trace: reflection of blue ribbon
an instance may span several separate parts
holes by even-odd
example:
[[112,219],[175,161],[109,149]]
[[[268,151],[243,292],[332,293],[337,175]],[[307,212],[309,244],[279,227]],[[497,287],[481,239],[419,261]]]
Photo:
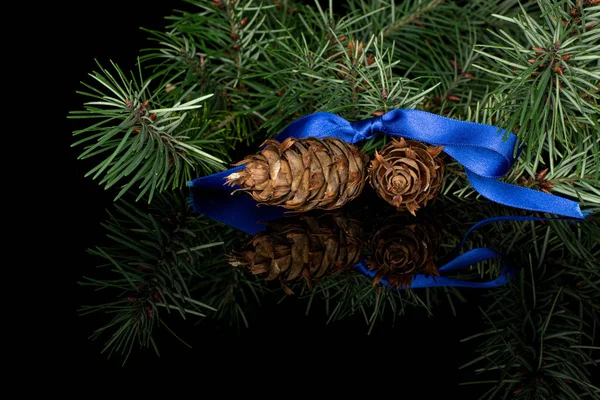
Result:
[[[354,122],[350,122],[334,114],[322,112],[311,114],[301,118],[288,125],[275,139],[282,141],[289,137],[301,138],[308,137],[336,137],[351,143],[369,139],[379,132],[392,136],[408,138],[436,145],[443,145],[446,153],[464,166],[468,178],[474,189],[484,197],[497,203],[530,211],[545,212],[578,219],[585,218],[577,202],[538,191],[502,182],[497,180],[507,173],[515,161],[514,154],[518,143],[515,135],[509,134],[507,140],[503,140],[505,131],[493,126],[471,122],[460,121],[421,111],[396,109],[382,116]],[[260,222],[278,219],[284,215],[285,209],[266,206],[257,207],[257,203],[248,195],[229,196],[234,189],[225,185],[226,176],[245,167],[241,166],[226,171],[193,180],[190,185],[193,189],[193,205],[197,212],[251,234],[265,229]]]
[[[472,265],[485,260],[498,258],[502,258],[501,254],[489,248],[475,248],[457,257],[443,266],[438,268],[440,275],[435,277],[431,276],[428,277],[423,274],[418,274],[414,276],[410,287],[411,289],[428,287],[445,286],[480,288],[492,288],[501,286],[507,283],[511,278],[514,272],[511,267],[504,265],[498,277],[490,281],[480,282],[467,281],[447,277],[445,275],[451,272],[464,269]],[[362,260],[354,268],[365,275],[372,278],[376,275],[377,269],[370,270]],[[385,276],[380,282],[386,286],[391,287]],[[406,287],[399,287],[399,289],[406,289]]]
[[[527,216],[499,216],[485,219],[474,224],[466,233],[460,243],[454,251],[457,256],[449,262],[438,269],[441,275],[436,277],[430,276],[428,277],[423,274],[418,274],[414,276],[410,288],[417,288],[443,286],[452,286],[478,288],[492,288],[501,286],[507,283],[514,276],[514,269],[505,263],[503,264],[502,269],[498,277],[490,281],[480,282],[465,281],[447,277],[448,273],[464,269],[479,262],[485,261],[490,259],[503,258],[501,254],[489,248],[476,248],[468,251],[463,254],[458,255],[463,246],[468,235],[477,229],[488,224],[492,223],[508,221],[528,221],[569,220],[569,218],[547,218]],[[368,277],[372,278],[378,273],[376,269],[370,270],[362,259],[354,268]],[[391,287],[385,276],[380,282],[389,287]],[[398,289],[406,289],[406,287],[401,287]]]

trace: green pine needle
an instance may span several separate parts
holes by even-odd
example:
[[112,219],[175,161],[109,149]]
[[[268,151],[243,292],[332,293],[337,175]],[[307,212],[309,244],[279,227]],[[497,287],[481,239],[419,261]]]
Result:
[[73,144],[73,146],[85,145],[79,159],[96,159],[98,164],[85,175],[100,178],[99,184],[108,189],[114,186],[119,186],[115,201],[131,189],[139,189],[138,200],[145,196],[149,203],[156,192],[182,187],[198,173],[207,173],[224,170],[224,162],[221,158],[213,155],[214,145],[223,142],[222,138],[211,138],[207,133],[210,121],[206,119],[187,118],[189,112],[195,112],[212,95],[207,95],[190,98],[194,86],[165,106],[165,85],[151,91],[151,80],[142,83],[141,70],[138,77],[127,78],[117,65],[112,64],[116,75],[102,68],[90,75],[97,85],[83,83],[88,91],[79,93],[97,100],[86,102],[84,111],[73,111],[70,118],[101,121],[74,132],[74,136],[84,136]]

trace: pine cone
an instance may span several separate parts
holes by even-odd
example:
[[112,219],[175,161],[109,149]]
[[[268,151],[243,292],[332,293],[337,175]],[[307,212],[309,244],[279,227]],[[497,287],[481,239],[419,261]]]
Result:
[[381,228],[373,235],[369,244],[372,254],[367,263],[370,270],[377,270],[373,283],[376,284],[385,277],[390,285],[397,287],[410,286],[414,275],[423,273],[427,276],[433,275],[439,276],[438,270],[433,260],[440,248],[441,237],[436,227],[431,224],[409,224],[403,217],[393,216],[384,221]]
[[317,217],[305,215],[285,218],[280,221],[269,223],[266,231],[256,234],[242,249],[229,255],[229,263],[235,267],[246,267],[254,274],[267,274],[265,280],[279,279],[285,291],[289,294],[294,293],[284,284],[301,278],[305,280],[309,288],[319,280],[351,268],[358,262],[363,250],[362,229],[359,223],[339,213],[328,213]]
[[421,142],[402,139],[394,140],[383,148],[380,152],[376,152],[369,169],[369,180],[371,185],[376,191],[378,195],[400,211],[408,210],[412,214],[421,207],[426,205],[428,201],[436,197],[442,187],[444,172],[444,162],[439,156],[444,147],[430,146]]
[[307,211],[313,209],[331,210],[339,208],[360,194],[366,181],[366,160],[354,145],[335,138],[327,138],[321,139],[311,137],[303,139],[288,138],[282,143],[272,139],[267,140],[259,154],[248,156],[237,165],[246,164],[246,168],[227,177],[229,185],[239,184],[257,201],[264,204],[281,206],[287,209],[298,211]]

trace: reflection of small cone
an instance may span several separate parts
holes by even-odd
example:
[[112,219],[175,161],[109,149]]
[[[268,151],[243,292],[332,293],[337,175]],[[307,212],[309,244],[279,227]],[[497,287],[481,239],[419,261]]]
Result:
[[394,140],[375,154],[375,158],[371,161],[369,172],[369,181],[380,197],[400,211],[406,210],[415,215],[416,210],[426,205],[428,201],[436,197],[442,187],[444,172],[444,163],[440,156],[443,148],[428,145],[419,141],[401,139]]
[[313,209],[331,210],[339,208],[360,194],[365,185],[367,170],[365,157],[355,146],[340,139],[328,137],[321,139],[310,137],[302,139],[288,138],[282,143],[272,139],[267,140],[264,147],[259,154],[248,156],[237,165],[246,165],[245,169],[227,176],[227,180],[230,185],[240,184],[257,201],[263,204],[280,206],[295,211],[307,211]]
[[433,260],[440,248],[441,237],[438,231],[433,225],[425,224],[408,224],[404,218],[393,216],[384,221],[381,227],[372,237],[370,243],[372,254],[368,262],[369,269],[377,270],[374,280],[374,285],[386,277],[389,284],[395,287],[410,286],[414,275],[421,274],[439,276],[438,270]]
[[307,215],[288,218],[268,224],[267,231],[256,234],[240,251],[232,253],[229,257],[230,265],[247,267],[253,274],[266,274],[265,280],[279,279],[288,294],[293,292],[284,284],[301,278],[305,280],[309,288],[318,280],[350,268],[359,261],[364,245],[362,238],[362,229],[358,222],[347,218],[340,213],[329,213],[316,217]]

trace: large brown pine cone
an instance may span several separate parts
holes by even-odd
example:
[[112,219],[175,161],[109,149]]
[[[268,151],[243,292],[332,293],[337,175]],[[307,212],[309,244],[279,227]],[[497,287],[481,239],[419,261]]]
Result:
[[339,208],[360,194],[366,182],[366,159],[355,146],[335,138],[327,138],[321,139],[311,137],[302,139],[288,138],[282,143],[272,139],[267,140],[259,154],[248,156],[237,165],[247,165],[244,170],[232,174],[227,177],[229,185],[238,184],[251,194],[254,199],[264,204],[281,206],[294,211],[307,211],[313,209],[331,210]]
[[436,197],[442,187],[444,172],[444,162],[440,157],[443,147],[430,146],[422,142],[402,139],[394,140],[388,144],[380,151],[376,152],[369,169],[369,181],[373,188],[377,191],[378,195],[400,211],[408,210],[412,215],[421,207],[426,205],[428,201]]
[[399,287],[404,286],[410,286],[414,275],[421,274],[438,276],[439,272],[434,262],[434,258],[440,248],[441,235],[436,227],[430,224],[409,224],[403,217],[393,216],[384,221],[383,225],[372,237],[369,244],[372,254],[367,263],[370,270],[377,270],[374,280],[374,285],[385,277],[391,286]]
[[287,294],[293,294],[285,283],[301,279],[305,280],[309,288],[317,281],[327,276],[331,276],[351,268],[358,262],[364,247],[362,226],[355,220],[350,219],[340,213],[328,213],[317,217],[306,215],[290,217],[268,224],[265,232],[258,233],[240,250],[229,255],[229,263],[236,267],[246,267],[254,274],[265,274],[265,280],[279,279]]

